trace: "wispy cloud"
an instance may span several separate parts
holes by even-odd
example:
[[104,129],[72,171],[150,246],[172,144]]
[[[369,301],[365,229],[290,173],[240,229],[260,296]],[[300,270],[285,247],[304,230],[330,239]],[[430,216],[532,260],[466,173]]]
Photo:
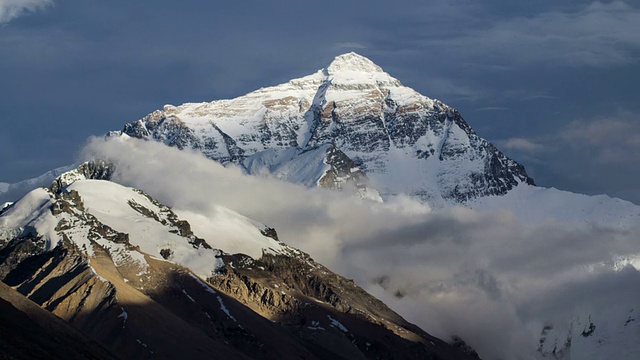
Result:
[[53,5],[53,0],[0,0],[0,24],[9,22],[13,19],[23,15],[30,12],[40,11],[48,7]]
[[510,109],[506,107],[484,107],[476,109],[476,111],[505,111]]
[[588,162],[606,164],[629,164],[640,162],[640,122],[632,114],[622,111],[607,117],[602,117],[587,119],[575,120],[562,127],[556,132],[532,138],[523,138],[519,137],[496,141],[503,148],[529,154],[539,153],[544,150],[549,153],[566,152],[571,149],[578,155],[582,154]]
[[536,153],[542,151],[545,147],[544,145],[540,144],[528,139],[522,138],[511,138],[509,139],[498,142],[500,146],[506,149],[519,151],[527,153]]
[[364,44],[359,42],[341,42],[336,44],[335,43],[334,50],[341,51],[352,49],[356,50],[361,49],[367,49],[367,45]]
[[640,121],[633,120],[624,116],[620,117],[603,118],[592,121],[573,121],[561,132],[560,137],[568,141],[571,146],[582,149],[588,149],[593,154],[595,154],[594,159],[600,162],[620,162],[627,163],[631,161],[635,162],[640,161]]

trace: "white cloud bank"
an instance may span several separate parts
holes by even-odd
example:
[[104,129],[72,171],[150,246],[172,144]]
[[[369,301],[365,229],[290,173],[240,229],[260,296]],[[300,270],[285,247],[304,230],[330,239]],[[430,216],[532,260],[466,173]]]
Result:
[[[553,222],[531,225],[522,224],[510,213],[481,213],[458,207],[435,212],[406,198],[397,198],[385,204],[372,204],[329,191],[313,190],[271,179],[246,176],[237,168],[226,168],[195,153],[173,149],[158,143],[132,139],[109,141],[95,139],[88,144],[83,156],[105,158],[117,163],[116,181],[142,189],[166,204],[178,209],[187,209],[205,214],[215,211],[214,204],[220,204],[276,228],[282,241],[308,252],[318,261],[355,281],[408,319],[434,335],[446,338],[453,333],[461,336],[477,350],[484,359],[530,359],[534,356],[543,325],[549,322],[568,328],[571,317],[591,315],[596,320],[609,308],[634,308],[640,298],[640,273],[630,266],[615,272],[610,265],[621,256],[640,253],[638,228],[623,230],[592,225],[570,225]],[[216,239],[207,239],[214,247]]]
[[528,139],[522,138],[511,138],[504,141],[501,141],[500,144],[503,147],[507,149],[521,151],[527,153],[536,153],[544,150],[544,146],[533,141]]
[[32,12],[40,11],[44,9],[49,6],[53,5],[53,1],[49,0],[0,0],[0,24],[9,22],[9,21],[14,19],[27,13]]

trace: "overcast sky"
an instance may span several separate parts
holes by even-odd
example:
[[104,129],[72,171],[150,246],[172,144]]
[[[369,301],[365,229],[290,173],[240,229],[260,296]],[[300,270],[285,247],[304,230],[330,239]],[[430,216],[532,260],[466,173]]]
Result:
[[264,86],[273,85],[314,72],[328,64],[335,56],[352,50],[368,57],[406,85],[457,108],[479,135],[493,142],[508,155],[522,163],[538,184],[584,193],[605,193],[640,203],[640,121],[636,115],[640,108],[640,3],[629,1],[573,1],[541,0],[529,3],[496,1],[449,0],[425,1],[329,1],[308,3],[297,1],[184,1],[0,0],[0,181],[11,182],[38,175],[49,169],[72,162],[88,136],[120,128],[167,103],[175,104],[234,97]]

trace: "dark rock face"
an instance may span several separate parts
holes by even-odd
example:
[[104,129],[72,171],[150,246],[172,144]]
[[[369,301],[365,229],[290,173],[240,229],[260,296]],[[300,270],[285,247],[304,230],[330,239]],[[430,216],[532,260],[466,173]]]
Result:
[[0,358],[5,359],[94,359],[116,359],[118,358],[88,336],[78,331],[64,321],[40,307],[10,287],[0,282]]
[[[450,357],[475,358],[462,351],[458,351],[442,341],[429,335],[415,325],[409,323],[377,299],[368,294],[351,280],[346,279],[315,262],[307,254],[298,253],[294,256],[264,254],[259,261],[240,254],[222,256],[226,265],[219,274],[207,279],[214,287],[238,300],[269,319],[275,319],[306,343],[308,347],[318,349],[317,357],[326,358],[445,359]],[[333,344],[327,349],[326,342]]]
[[453,336],[450,343],[452,346],[459,349],[473,358],[480,359],[480,358],[476,351],[465,342],[464,340],[457,336]]
[[[477,136],[457,111],[440,102],[436,101],[432,109],[425,108],[409,111],[398,106],[389,98],[380,104],[384,109],[378,114],[353,114],[349,108],[345,110],[347,116],[362,116],[358,118],[344,118],[340,111],[334,108],[330,119],[323,119],[314,134],[311,143],[331,142],[338,149],[347,154],[359,154],[354,157],[365,173],[388,173],[389,161],[395,161],[387,156],[391,148],[402,149],[413,158],[427,161],[437,159],[439,163],[433,170],[449,173],[440,176],[442,197],[462,203],[469,199],[489,195],[502,195],[521,182],[534,185],[533,180],[527,175],[523,166],[508,158],[492,144]],[[476,163],[477,170],[450,174],[447,167],[455,168],[458,164],[464,162]],[[439,141],[423,142],[426,133]],[[459,185],[461,177],[465,177],[464,181]]]
[[[92,337],[100,337],[102,329],[120,325],[117,317],[121,310],[117,305],[115,289],[111,284],[102,281],[92,273],[86,257],[76,248],[67,242],[61,244],[50,251],[44,251],[36,239],[15,239],[2,249],[0,257],[5,258],[10,256],[23,258],[20,262],[3,261],[0,265],[0,271],[3,275],[1,280],[18,291],[43,308],[66,320],[84,333]],[[31,253],[24,252],[29,248],[36,249]],[[101,324],[98,329],[95,324]]]
[[0,249],[0,278],[4,278],[20,264],[26,259],[34,255],[37,255],[44,252],[44,240],[33,235],[25,235],[27,236],[18,237],[8,242],[5,246]]
[[329,146],[326,151],[326,163],[331,167],[320,180],[319,178],[318,185],[323,188],[342,191],[345,186],[351,186],[355,191],[365,192],[368,188],[372,188],[371,182],[364,172],[358,167],[356,163],[343,152],[334,146]]
[[92,160],[82,164],[75,169],[56,178],[50,186],[50,190],[54,193],[60,192],[63,188],[77,180],[82,179],[110,180],[115,170],[115,165],[103,160]]
[[262,229],[261,232],[263,236],[269,237],[277,241],[279,241],[277,233],[275,229],[267,227],[268,228]]

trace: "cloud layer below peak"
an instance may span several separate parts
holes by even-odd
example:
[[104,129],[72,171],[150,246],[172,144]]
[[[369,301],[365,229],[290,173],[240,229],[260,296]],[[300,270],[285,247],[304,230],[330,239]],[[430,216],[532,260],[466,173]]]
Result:
[[[84,158],[105,158],[117,163],[116,181],[142,189],[162,202],[175,208],[206,214],[215,211],[215,205],[222,205],[276,228],[282,241],[310,253],[312,257],[337,272],[349,277],[411,321],[437,336],[447,338],[454,334],[462,337],[478,351],[482,358],[528,359],[535,355],[543,326],[552,322],[557,329],[570,329],[575,318],[591,316],[602,327],[607,326],[607,308],[632,309],[640,296],[640,272],[628,264],[637,261],[639,228],[619,229],[593,224],[568,224],[555,221],[526,224],[507,211],[479,212],[460,207],[434,211],[405,197],[395,198],[384,204],[372,204],[329,191],[313,190],[272,179],[244,175],[240,169],[224,167],[195,153],[173,149],[161,144],[128,139],[111,141],[93,140],[85,149]],[[579,348],[571,351],[579,356]]]

